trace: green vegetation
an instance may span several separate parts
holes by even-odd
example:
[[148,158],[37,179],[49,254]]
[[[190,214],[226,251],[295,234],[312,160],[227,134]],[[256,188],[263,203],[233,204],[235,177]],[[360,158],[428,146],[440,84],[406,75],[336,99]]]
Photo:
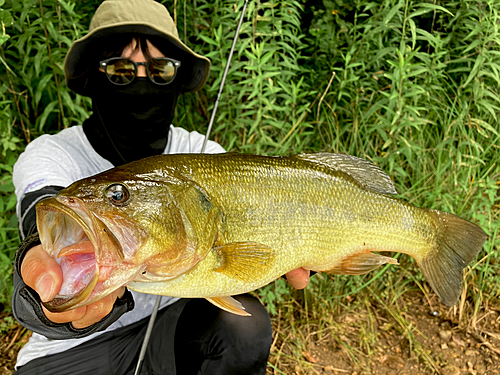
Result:
[[[416,205],[452,212],[478,224],[488,233],[489,238],[477,262],[469,267],[465,277],[465,290],[461,302],[453,313],[459,326],[470,325],[489,301],[493,301],[500,296],[499,232],[500,116],[500,2],[496,0],[262,0],[250,2],[220,104],[211,138],[221,143],[227,150],[273,155],[320,151],[348,153],[372,160],[391,175],[402,198]],[[0,302],[8,307],[11,291],[12,260],[18,242],[11,175],[14,162],[27,143],[43,133],[52,133],[81,122],[89,115],[90,101],[69,91],[64,84],[62,65],[65,53],[73,40],[84,35],[92,14],[100,1],[48,0],[0,0],[0,153]],[[401,267],[386,267],[361,277],[313,277],[306,292],[291,291],[281,280],[260,290],[259,294],[274,316],[287,317],[299,353],[306,323],[320,331],[327,325],[332,314],[369,300],[381,306],[400,324],[402,335],[412,342],[413,333],[397,301],[416,290],[422,291],[433,305],[437,303],[411,258],[400,256]],[[181,98],[175,120],[176,125],[204,133],[217,92],[243,2],[238,0],[204,2],[165,1],[178,25],[181,37],[198,52],[213,59],[211,79],[201,92]],[[357,359],[359,349],[368,354],[373,348],[373,332],[367,322],[366,332],[360,340],[360,349],[345,348]],[[432,368],[432,360],[418,344],[409,345]]]

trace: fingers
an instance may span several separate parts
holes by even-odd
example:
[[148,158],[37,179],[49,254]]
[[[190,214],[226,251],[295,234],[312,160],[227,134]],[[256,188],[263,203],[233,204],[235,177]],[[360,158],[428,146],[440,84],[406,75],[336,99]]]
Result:
[[21,275],[25,283],[36,291],[39,295],[42,301],[48,301],[54,298],[60,289],[62,284],[63,279],[62,270],[58,264],[48,253],[44,251],[41,245],[38,245],[29,250],[26,254],[21,266]]
[[42,307],[45,314],[48,319],[55,323],[66,323],[71,322],[74,328],[79,329],[87,327],[101,320],[110,313],[117,298],[122,297],[125,291],[125,287],[122,287],[105,297],[89,305],[61,313],[53,313]]
[[287,279],[291,286],[297,289],[304,289],[308,284],[310,271],[302,268],[298,268],[287,273],[286,275]]
[[125,287],[122,287],[105,297],[91,304],[86,306],[86,312],[80,319],[72,321],[73,328],[79,329],[87,327],[101,320],[110,313],[117,298],[124,295]]
[[[21,275],[25,283],[36,291],[43,302],[50,301],[56,296],[60,289],[63,281],[63,276],[62,271],[59,265],[48,253],[44,251],[41,245],[38,245],[29,250],[26,254],[21,266]],[[121,287],[102,299],[86,306],[60,313],[52,313],[42,306],[42,308],[47,318],[54,323],[66,323],[71,322],[75,328],[80,329],[91,325],[99,321],[110,313],[117,298],[122,297],[125,291],[125,287]]]
[[71,310],[61,313],[53,313],[48,310],[43,306],[42,306],[45,316],[51,321],[55,323],[66,323],[80,320],[86,315],[87,305],[76,309]]

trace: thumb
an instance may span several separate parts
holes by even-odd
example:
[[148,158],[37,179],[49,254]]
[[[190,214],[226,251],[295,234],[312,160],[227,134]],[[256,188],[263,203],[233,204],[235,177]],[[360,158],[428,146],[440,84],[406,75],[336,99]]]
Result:
[[57,294],[61,287],[63,279],[62,271],[59,265],[48,253],[44,251],[41,245],[38,245],[29,250],[26,254],[21,266],[21,275],[25,283],[36,291],[39,295],[42,301],[46,302],[54,298]]
[[291,286],[297,289],[304,289],[308,284],[310,271],[302,268],[298,268],[287,273],[286,276]]

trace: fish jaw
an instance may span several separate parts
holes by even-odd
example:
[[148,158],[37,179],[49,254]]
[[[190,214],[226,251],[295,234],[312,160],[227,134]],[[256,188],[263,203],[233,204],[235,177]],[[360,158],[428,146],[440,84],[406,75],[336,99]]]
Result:
[[43,249],[60,265],[63,272],[63,283],[57,296],[53,300],[42,303],[48,310],[54,312],[62,312],[89,304],[107,295],[137,276],[142,270],[140,265],[124,264],[125,257],[120,242],[106,224],[95,215],[88,211],[81,200],[77,198],[60,195],[37,203],[37,224]]
[[84,210],[77,210],[62,203],[58,196],[40,201],[36,206],[37,226],[41,242],[45,251],[57,261],[57,260],[62,249],[79,242],[83,240],[89,240],[95,248],[97,243],[92,226],[92,221],[88,213]]

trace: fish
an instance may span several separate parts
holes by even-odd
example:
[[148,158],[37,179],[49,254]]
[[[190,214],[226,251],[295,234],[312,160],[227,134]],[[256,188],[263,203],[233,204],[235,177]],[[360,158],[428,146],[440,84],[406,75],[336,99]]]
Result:
[[52,312],[62,312],[92,303],[124,285],[137,292],[183,298],[205,298],[222,309],[240,315],[249,315],[232,296],[252,291],[264,286],[292,270],[299,268],[320,272],[355,275],[367,273],[385,264],[397,264],[397,260],[378,253],[393,252],[407,254],[415,259],[426,280],[444,304],[455,305],[461,293],[464,268],[477,257],[488,235],[477,225],[450,213],[415,206],[399,198],[393,181],[384,171],[369,161],[354,156],[322,152],[279,157],[232,153],[216,154],[179,154],[154,156],[117,167],[75,182],[55,196],[41,201],[36,206],[38,232],[43,248],[62,266],[63,284],[57,296],[43,305]]

